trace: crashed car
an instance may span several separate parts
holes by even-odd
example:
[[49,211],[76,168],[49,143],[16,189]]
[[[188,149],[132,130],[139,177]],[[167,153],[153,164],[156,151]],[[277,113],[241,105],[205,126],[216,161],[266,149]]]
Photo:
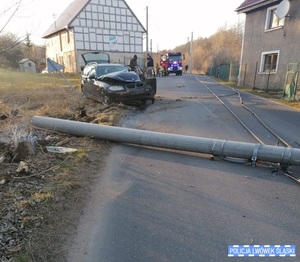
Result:
[[113,103],[122,103],[126,104],[135,103],[146,103],[149,99],[154,104],[156,91],[156,80],[144,78],[134,71],[131,70],[128,66],[120,64],[113,64],[109,63],[109,58],[108,54],[94,52],[92,53],[86,53],[82,55],[85,64],[82,68],[81,83],[81,89],[84,95],[89,98],[100,102],[106,105]]

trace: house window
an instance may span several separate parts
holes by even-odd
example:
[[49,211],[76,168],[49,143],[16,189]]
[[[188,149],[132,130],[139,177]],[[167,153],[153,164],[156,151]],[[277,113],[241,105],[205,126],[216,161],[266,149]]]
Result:
[[277,10],[277,6],[274,7],[274,6],[267,9],[267,14],[265,26],[265,30],[270,30],[280,28],[282,28],[284,25],[285,18],[280,18],[279,19],[275,12]]
[[270,52],[263,52],[261,57],[261,61],[260,72],[262,73],[266,73],[273,72],[273,73],[277,72],[278,67],[279,55],[279,51],[272,51]]

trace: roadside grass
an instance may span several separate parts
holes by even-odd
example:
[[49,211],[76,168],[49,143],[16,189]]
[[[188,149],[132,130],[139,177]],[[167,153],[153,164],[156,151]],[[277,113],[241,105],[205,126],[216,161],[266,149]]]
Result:
[[[61,251],[53,252],[60,240],[60,234],[59,229],[63,229],[69,225],[68,217],[62,219],[56,214],[57,210],[63,216],[67,216],[66,208],[72,209],[72,203],[81,201],[81,197],[78,191],[83,191],[93,177],[93,172],[98,172],[102,159],[100,155],[104,158],[110,145],[105,141],[96,141],[87,137],[79,138],[60,134],[54,131],[38,130],[52,137],[59,136],[58,141],[70,140],[66,146],[79,149],[75,152],[66,154],[45,153],[42,145],[38,146],[36,155],[28,161],[33,173],[19,177],[13,171],[9,171],[15,179],[15,183],[21,183],[27,186],[26,196],[19,190],[14,190],[14,186],[7,183],[7,187],[1,188],[2,198],[0,208],[0,219],[5,216],[9,206],[19,204],[18,208],[28,208],[28,214],[33,213],[37,215],[23,217],[24,228],[31,227],[35,233],[21,251],[16,251],[14,258],[16,262],[43,261],[51,261],[47,259],[55,256]],[[124,105],[114,104],[106,106],[82,96],[80,89],[80,74],[64,74],[73,87],[72,89],[58,73],[44,74],[28,74],[16,71],[0,70],[0,116],[7,116],[6,120],[0,120],[1,127],[0,134],[11,139],[18,140],[22,132],[30,132],[35,128],[30,125],[31,118],[36,115],[88,122],[105,125],[114,125],[119,122],[130,107]],[[40,223],[48,227],[47,232],[39,231],[36,225]],[[16,163],[5,163],[5,167],[15,170]],[[85,108],[87,116],[80,118],[80,108]],[[0,148],[0,156],[6,154],[3,148]],[[46,246],[41,243],[50,240]],[[0,173],[0,182],[2,174],[8,174],[8,172]],[[32,183],[33,187],[29,188]]]
[[[63,160],[59,160],[60,162],[56,161],[58,162],[56,166],[57,168],[53,171],[59,170],[58,171],[51,181],[52,182],[47,185],[47,191],[52,192],[64,192],[70,189],[74,189],[78,188],[82,186],[82,181],[79,180],[76,176],[77,169],[79,165],[83,164],[85,159],[87,158],[87,151],[82,148],[77,151],[70,154],[65,158]],[[86,146],[89,147],[89,145]]]
[[84,98],[80,90],[80,74],[65,74],[66,78],[72,84],[72,88],[68,84],[58,73],[44,74],[28,74],[20,72],[6,70],[0,70],[0,77],[1,81],[0,86],[0,91],[1,95],[0,100],[0,114],[5,112],[8,116],[12,111],[18,109],[19,113],[22,118],[31,117],[33,114],[52,117],[69,118],[74,117],[74,113],[76,109],[81,107],[90,106],[90,114],[94,115],[97,120],[93,123],[100,123],[110,125],[114,122],[119,120],[123,115],[122,110],[128,108],[126,105],[119,105],[103,106],[99,103]]
[[299,110],[300,108],[300,101],[291,99],[287,99],[283,98],[283,91],[281,90],[267,90],[269,91],[247,87],[243,87],[237,86],[237,82],[227,82],[219,79],[213,78],[220,83],[220,84],[229,86],[238,90],[256,95],[264,98],[271,99],[279,103],[284,104],[291,107]]
[[[30,73],[26,73],[18,71],[10,70],[6,70],[0,69],[1,88],[8,88],[12,89],[17,88],[29,88],[31,89],[47,87],[56,87],[61,86],[65,84],[66,86],[66,81],[62,78],[58,72],[46,74]],[[76,86],[80,83],[80,74],[70,74],[66,73],[65,75],[70,82]]]
[[0,91],[1,95],[0,100],[0,111],[2,114],[11,115],[13,111],[18,110],[18,116],[27,119],[34,114],[57,117],[62,116],[72,115],[74,107],[80,105],[84,105],[85,101],[82,97],[79,90],[80,80],[80,74],[75,74],[65,75],[74,88],[70,87],[58,73],[48,74],[28,74],[20,72],[4,70],[0,70],[0,77],[1,81],[0,86]]
[[36,200],[34,201],[39,200],[44,201],[52,198],[52,193],[50,192],[36,192],[38,193],[34,193],[31,198],[33,199],[31,200]]

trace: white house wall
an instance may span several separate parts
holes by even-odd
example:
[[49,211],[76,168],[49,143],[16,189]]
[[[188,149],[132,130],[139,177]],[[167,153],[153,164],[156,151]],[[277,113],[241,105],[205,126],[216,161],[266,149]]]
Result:
[[70,25],[73,29],[75,40],[75,48],[78,50],[92,51],[96,50],[106,52],[115,52],[142,53],[143,49],[143,44],[142,40],[144,31],[139,22],[131,11],[126,5],[123,0],[92,0],[77,16]]
[[47,57],[59,63],[64,66],[66,72],[75,72],[77,71],[76,64],[76,57],[74,49],[74,40],[73,31],[71,30],[65,30],[57,33],[50,38],[46,39],[46,57]]

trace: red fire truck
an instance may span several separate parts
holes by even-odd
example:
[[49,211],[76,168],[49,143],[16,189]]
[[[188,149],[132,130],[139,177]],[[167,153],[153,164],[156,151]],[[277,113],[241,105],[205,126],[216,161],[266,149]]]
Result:
[[184,60],[185,56],[180,52],[171,52],[161,55],[160,60],[160,66],[162,70],[162,74],[163,76],[167,76],[172,73],[174,73],[177,75],[182,75],[183,68],[182,65],[182,61]]

